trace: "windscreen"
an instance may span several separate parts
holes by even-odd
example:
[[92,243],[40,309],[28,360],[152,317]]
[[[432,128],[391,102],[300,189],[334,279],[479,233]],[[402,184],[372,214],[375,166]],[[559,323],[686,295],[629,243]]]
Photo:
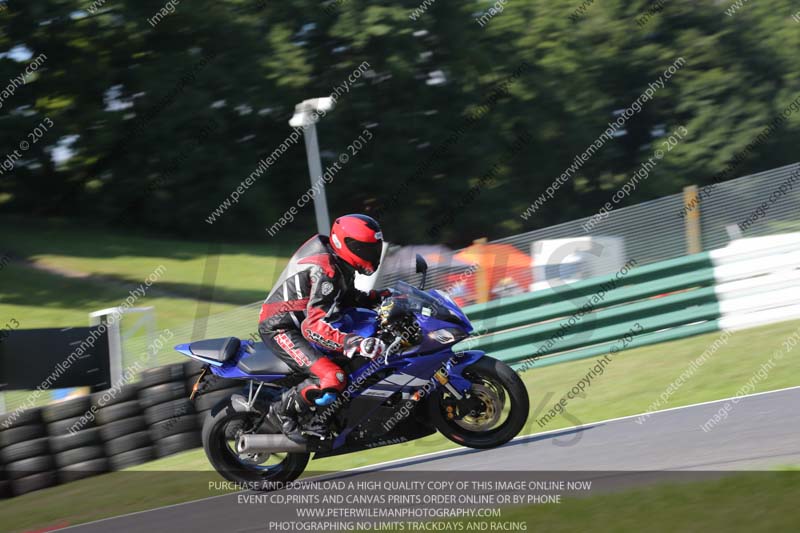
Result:
[[409,306],[409,310],[423,315],[433,317],[442,320],[462,324],[465,322],[465,318],[454,312],[447,305],[449,299],[439,296],[438,298],[407,283],[402,281],[397,281],[393,287],[396,292],[395,297],[404,297],[407,301]]

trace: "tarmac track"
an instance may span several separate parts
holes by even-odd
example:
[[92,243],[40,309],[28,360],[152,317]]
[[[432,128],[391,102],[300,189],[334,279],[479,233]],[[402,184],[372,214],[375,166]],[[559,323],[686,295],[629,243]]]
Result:
[[[594,423],[563,430],[521,437],[500,448],[480,451],[463,448],[425,455],[332,475],[324,479],[362,480],[379,478],[438,479],[457,473],[476,479],[504,476],[526,476],[530,479],[555,479],[567,477],[605,481],[616,478],[623,485],[654,482],[675,475],[683,478],[735,471],[769,470],[782,465],[800,465],[800,387],[740,397],[735,405],[729,399],[655,412],[643,421],[635,416]],[[269,531],[267,520],[298,520],[294,508],[270,503],[243,504],[240,493],[214,497],[62,529],[82,533],[173,532],[177,531],[200,532],[212,531],[241,532]],[[707,432],[700,427],[726,410],[727,417]]]

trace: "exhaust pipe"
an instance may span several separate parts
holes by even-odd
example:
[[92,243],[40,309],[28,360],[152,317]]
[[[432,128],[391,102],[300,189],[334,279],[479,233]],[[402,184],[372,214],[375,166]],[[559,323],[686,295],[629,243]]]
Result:
[[241,454],[246,453],[288,453],[292,452],[299,453],[303,453],[308,451],[306,444],[298,444],[282,434],[245,434],[240,436],[237,442],[237,452]]

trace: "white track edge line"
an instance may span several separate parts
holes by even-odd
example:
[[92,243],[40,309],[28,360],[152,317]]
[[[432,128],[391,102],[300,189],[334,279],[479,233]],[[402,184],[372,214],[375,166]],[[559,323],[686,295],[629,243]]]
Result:
[[[642,413],[592,422],[576,426],[566,427],[533,434],[518,436],[511,440],[511,442],[532,437],[583,428],[590,426],[663,413],[728,401],[736,398],[741,399],[800,389],[800,385],[779,389],[703,402],[655,411]],[[111,520],[178,507],[242,493],[247,491],[228,493],[146,510],[138,511],[85,523],[77,524],[58,529],[52,531],[63,531],[75,528],[87,526]],[[370,469],[386,466],[400,462],[405,462],[448,453],[465,448],[460,446],[455,448],[437,451],[406,458],[387,461],[380,463],[358,467],[338,472],[338,474],[352,473]],[[320,476],[316,476],[311,478],[298,480],[299,481],[311,481]]]

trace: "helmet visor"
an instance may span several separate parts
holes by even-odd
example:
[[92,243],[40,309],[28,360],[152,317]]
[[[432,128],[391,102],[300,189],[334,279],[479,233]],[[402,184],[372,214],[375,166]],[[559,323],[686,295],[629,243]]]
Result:
[[382,241],[372,242],[365,242],[346,237],[345,242],[346,247],[355,255],[370,264],[373,271],[376,270],[380,262],[382,247]]

